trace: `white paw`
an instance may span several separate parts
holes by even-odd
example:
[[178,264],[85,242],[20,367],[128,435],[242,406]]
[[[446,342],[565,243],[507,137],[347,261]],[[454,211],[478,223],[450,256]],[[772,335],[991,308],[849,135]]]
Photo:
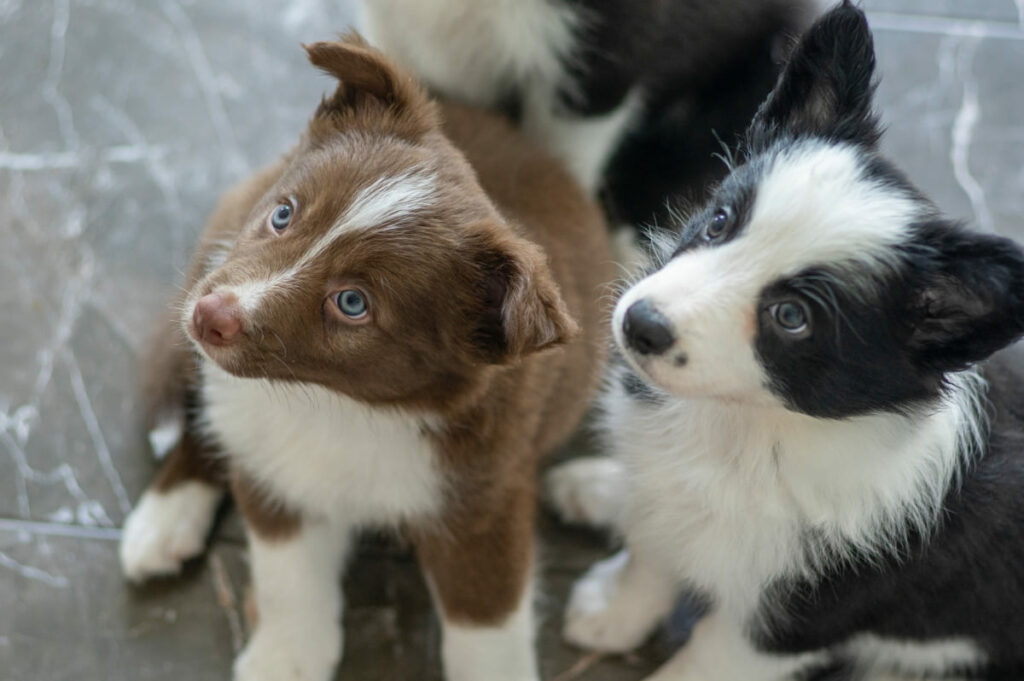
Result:
[[337,625],[316,627],[307,622],[289,628],[280,624],[259,627],[234,663],[234,681],[330,681],[341,655],[341,630]]
[[132,581],[141,581],[150,577],[178,573],[184,562],[202,552],[222,494],[220,489],[198,481],[189,481],[162,493],[152,489],[146,491],[125,521],[120,547],[120,560],[124,574]]
[[620,525],[625,491],[625,473],[623,465],[619,461],[607,458],[589,457],[570,461],[554,468],[545,476],[544,489],[545,497],[549,505],[565,523],[587,524],[598,527],[616,527]]
[[629,552],[623,551],[608,559],[597,563],[579,580],[574,584],[565,616],[563,635],[567,641],[579,647],[604,652],[623,653],[634,649],[643,643],[651,629],[651,616],[634,598],[620,592],[620,577],[629,559]]

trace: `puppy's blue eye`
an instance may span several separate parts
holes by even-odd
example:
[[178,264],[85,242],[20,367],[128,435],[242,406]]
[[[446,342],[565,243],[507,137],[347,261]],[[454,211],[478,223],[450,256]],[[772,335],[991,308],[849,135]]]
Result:
[[720,208],[713,215],[705,230],[705,235],[708,240],[714,240],[722,236],[725,232],[729,224],[730,216],[728,209]]
[[359,319],[365,316],[367,312],[367,304],[362,294],[354,289],[348,289],[340,291],[336,296],[336,303],[340,311],[346,316],[353,319]]
[[786,301],[774,305],[771,309],[771,313],[778,326],[790,333],[800,333],[807,329],[809,316],[808,311],[802,303],[795,301]]
[[273,228],[278,231],[282,231],[290,225],[294,210],[291,204],[284,203],[277,206],[271,215],[270,223]]

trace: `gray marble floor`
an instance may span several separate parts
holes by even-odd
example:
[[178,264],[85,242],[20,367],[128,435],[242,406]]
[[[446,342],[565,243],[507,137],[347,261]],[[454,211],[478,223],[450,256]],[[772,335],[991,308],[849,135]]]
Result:
[[[116,543],[125,514],[154,471],[138,428],[134,384],[140,344],[183,269],[198,230],[222,188],[290,145],[328,81],[306,66],[299,43],[329,36],[352,18],[344,0],[0,0],[0,681],[80,679],[225,679],[232,655],[245,637],[245,562],[237,530],[221,530],[209,557],[191,566],[183,577],[139,589],[124,584],[116,566]],[[881,102],[889,133],[884,145],[946,212],[991,230],[1024,239],[1024,0],[864,0],[877,33],[882,75]],[[339,679],[438,679],[437,634],[421,581],[406,555],[373,543],[349,577],[348,652]],[[573,576],[605,549],[601,539],[547,527],[541,651],[546,679],[640,679],[672,644],[668,634],[636,657],[594,660],[560,644],[557,634],[560,603]]]

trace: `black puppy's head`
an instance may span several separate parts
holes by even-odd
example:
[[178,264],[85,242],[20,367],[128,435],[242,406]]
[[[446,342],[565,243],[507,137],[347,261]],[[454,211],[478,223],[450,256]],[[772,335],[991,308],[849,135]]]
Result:
[[1024,255],[1016,244],[997,236],[969,231],[946,219],[877,150],[880,128],[873,109],[875,53],[865,14],[846,1],[822,17],[805,36],[748,130],[745,156],[703,209],[694,213],[658,269],[627,291],[616,308],[613,330],[626,358],[640,374],[666,392],[770,405],[831,419],[879,411],[906,411],[940,396],[950,373],[964,369],[1024,334]]

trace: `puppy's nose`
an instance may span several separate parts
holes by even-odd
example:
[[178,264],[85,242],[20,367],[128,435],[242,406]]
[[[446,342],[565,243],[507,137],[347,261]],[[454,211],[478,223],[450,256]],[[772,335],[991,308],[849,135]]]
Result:
[[642,299],[628,307],[624,317],[623,330],[627,344],[637,352],[646,355],[657,355],[662,353],[672,346],[675,340],[668,319],[654,307],[648,299]]
[[193,324],[201,340],[215,346],[224,346],[233,343],[241,334],[242,322],[236,298],[232,294],[210,293],[200,298],[195,305],[193,315]]

